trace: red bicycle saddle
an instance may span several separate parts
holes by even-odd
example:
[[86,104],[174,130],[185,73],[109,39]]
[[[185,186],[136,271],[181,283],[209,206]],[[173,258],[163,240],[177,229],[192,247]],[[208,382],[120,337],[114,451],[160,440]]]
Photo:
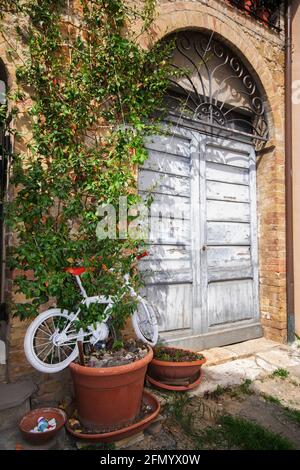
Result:
[[86,268],[82,267],[68,267],[70,268],[65,268],[65,271],[73,275],[78,276],[82,274],[86,271]]

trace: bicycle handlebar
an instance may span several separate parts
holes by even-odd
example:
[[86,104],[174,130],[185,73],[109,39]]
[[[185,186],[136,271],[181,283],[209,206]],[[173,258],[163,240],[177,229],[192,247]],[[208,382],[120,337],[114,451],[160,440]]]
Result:
[[145,257],[149,256],[149,252],[146,251],[136,256],[136,259],[139,260]]

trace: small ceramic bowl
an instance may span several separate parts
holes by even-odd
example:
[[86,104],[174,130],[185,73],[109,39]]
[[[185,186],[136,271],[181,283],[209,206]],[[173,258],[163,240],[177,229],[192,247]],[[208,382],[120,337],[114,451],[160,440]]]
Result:
[[[64,412],[58,408],[47,407],[43,408],[39,408],[26,413],[19,423],[19,428],[24,438],[25,439],[32,444],[37,444],[35,445],[43,444],[51,439],[62,429],[65,424],[66,420],[66,416]],[[49,420],[55,417],[56,423],[56,428],[48,431],[40,432],[31,432],[31,430],[35,428],[39,417],[43,417]]]

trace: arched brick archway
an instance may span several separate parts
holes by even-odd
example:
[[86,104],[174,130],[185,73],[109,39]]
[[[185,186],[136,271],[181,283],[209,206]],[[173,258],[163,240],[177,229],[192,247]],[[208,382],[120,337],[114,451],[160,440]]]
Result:
[[224,11],[222,12],[223,18],[218,14],[212,15],[210,10],[207,6],[193,2],[177,2],[173,3],[164,3],[159,6],[156,19],[151,28],[151,34],[145,34],[140,37],[140,43],[145,47],[151,47],[151,44],[160,40],[164,37],[177,31],[192,29],[206,30],[217,35],[218,39],[225,42],[234,51],[241,57],[255,77],[261,93],[266,101],[266,107],[272,133],[269,138],[279,140],[283,138],[283,123],[281,109],[278,99],[278,85],[274,79],[274,76],[269,68],[265,59],[257,50],[255,42],[253,41],[239,29],[234,28],[229,24],[228,17]]
[[[270,129],[270,138],[265,149],[263,156],[258,155],[257,164],[257,180],[259,243],[260,308],[262,323],[267,338],[286,342],[286,290],[285,267],[285,186],[284,163],[284,118],[283,49],[278,46],[278,61],[271,64],[261,52],[260,36],[255,32],[243,27],[243,18],[240,12],[233,12],[232,8],[223,4],[223,8],[215,9],[211,8],[212,4],[221,4],[213,0],[209,5],[193,2],[185,2],[159,3],[157,15],[150,31],[140,36],[139,41],[142,46],[146,48],[170,34],[178,31],[194,29],[204,30],[216,34],[218,39],[225,42],[244,62],[255,78],[265,102]],[[261,29],[260,33],[267,36],[271,34],[258,24],[257,29]],[[231,19],[234,15],[239,18],[236,22]]]

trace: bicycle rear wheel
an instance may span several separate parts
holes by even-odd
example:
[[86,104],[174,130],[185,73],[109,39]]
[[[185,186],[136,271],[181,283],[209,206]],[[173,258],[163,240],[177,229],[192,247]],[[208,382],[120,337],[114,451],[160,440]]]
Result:
[[62,336],[58,336],[68,327],[67,335],[77,335],[76,327],[72,320],[73,316],[66,310],[55,308],[46,311],[36,317],[27,330],[24,340],[24,349],[27,360],[34,368],[41,372],[48,373],[55,373],[60,371],[67,367],[78,355],[77,338],[68,340],[67,338],[62,342]]
[[148,302],[144,299],[140,299],[137,309],[132,316],[132,324],[137,337],[142,341],[147,344],[151,346],[155,346],[158,340],[158,329],[157,314],[153,306]]

